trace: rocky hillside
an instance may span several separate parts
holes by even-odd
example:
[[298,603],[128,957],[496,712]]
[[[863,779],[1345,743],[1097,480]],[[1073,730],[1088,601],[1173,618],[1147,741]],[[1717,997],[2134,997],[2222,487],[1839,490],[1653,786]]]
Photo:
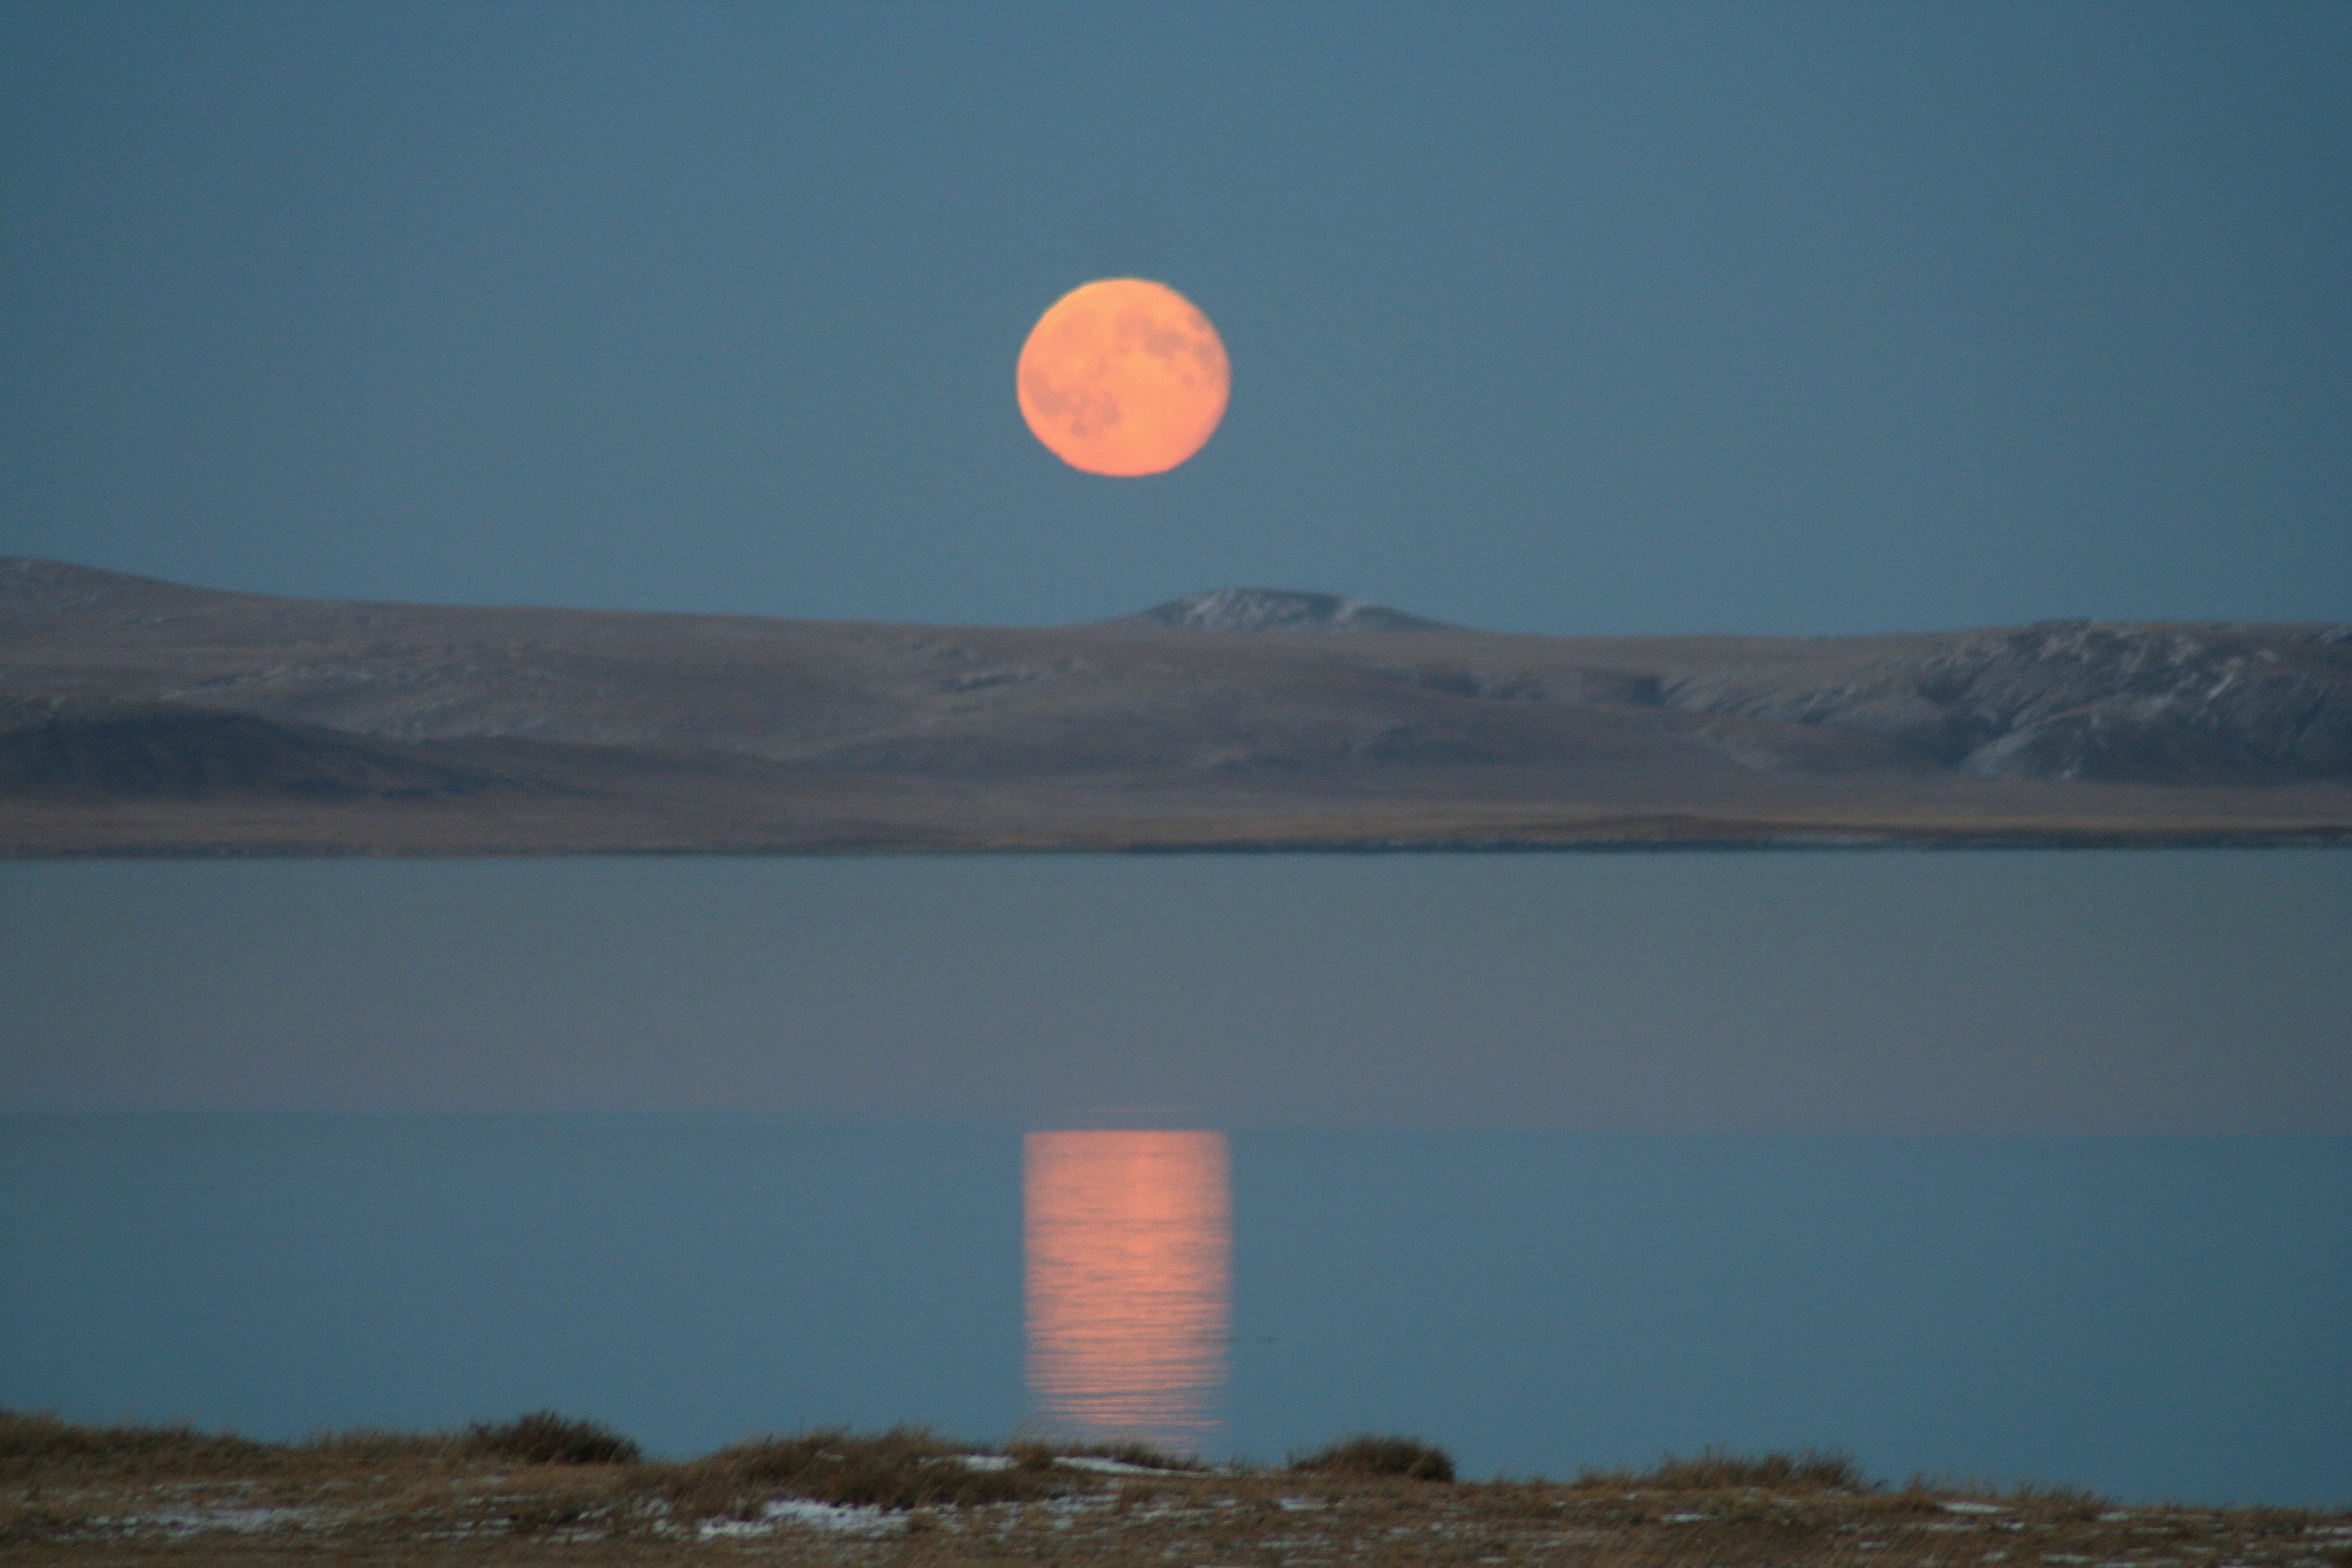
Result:
[[1206,632],[1386,631],[1454,631],[1463,629],[1361,601],[1327,594],[1259,588],[1228,588],[1187,595],[1142,611],[1134,620],[1143,626]]
[[2164,781],[2256,780],[2352,776],[2352,626],[2128,625],[2079,621],[1963,634],[1916,650],[1862,660],[1832,680],[1807,682],[1773,668],[1688,676],[1662,691],[1670,705],[1799,724],[1836,726],[1886,737],[1921,756],[1986,777]]
[[1530,637],[1482,633],[1329,595],[1244,588],[1198,595],[1112,621],[1050,628],[964,627],[297,600],[196,589],[52,563],[0,558],[0,852],[220,851],[226,822],[274,853],[349,843],[381,848],[811,847],[1146,847],[1203,843],[1581,842],[1596,834],[1677,842],[1817,835],[1984,841],[2110,841],[2210,843],[2352,833],[2352,627],[2068,623],[1975,632],[1843,638]]
[[[1477,633],[1333,595],[1241,588],[1195,595],[1118,621],[1052,629],[969,628],[296,601],[198,590],[45,562],[0,560],[0,699],[138,704],[156,736],[170,730],[155,711],[246,715],[284,727],[315,752],[320,731],[409,742],[489,737],[714,751],[834,768],[974,775],[1176,770],[1180,773],[1498,767],[1676,774],[1903,773],[1981,779],[2206,784],[2352,779],[2352,626],[2058,623],[1969,633],[1836,639],[1539,637]],[[61,776],[59,719],[45,742],[14,741],[11,778]],[[251,752],[260,733],[222,729],[221,744]]]

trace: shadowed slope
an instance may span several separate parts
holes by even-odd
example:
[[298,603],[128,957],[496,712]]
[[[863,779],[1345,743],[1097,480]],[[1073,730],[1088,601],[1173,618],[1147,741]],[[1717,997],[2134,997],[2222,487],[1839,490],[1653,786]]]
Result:
[[361,742],[352,736],[313,725],[277,723],[246,715],[165,704],[86,702],[18,705],[13,722],[0,719],[0,793],[69,799],[143,798],[203,801],[239,795],[286,795],[324,801],[370,797],[413,798],[514,787],[520,781],[477,766],[448,766],[420,747]]
[[[604,827],[574,834],[537,817],[532,846],[1107,845],[1526,839],[1535,812],[1570,839],[1596,815],[1725,823],[1735,839],[1774,831],[1907,833],[1902,823],[2079,830],[2116,814],[2174,833],[2331,831],[2352,818],[2352,627],[2065,624],[1970,633],[1842,638],[1557,637],[1483,634],[1330,595],[1254,589],[1196,595],[1121,620],[1036,630],[320,602],[209,592],[49,563],[0,560],[0,795],[210,802],[256,795],[381,802],[561,783]],[[72,831],[48,809],[19,848]]]

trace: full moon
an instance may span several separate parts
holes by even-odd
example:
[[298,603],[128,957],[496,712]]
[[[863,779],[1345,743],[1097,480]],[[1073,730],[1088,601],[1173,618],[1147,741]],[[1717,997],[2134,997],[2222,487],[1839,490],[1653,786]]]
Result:
[[1209,440],[1228,405],[1229,368],[1223,345],[1205,316],[1181,294],[1162,284],[1138,279],[1113,279],[1087,283],[1056,301],[1033,328],[1020,355],[1016,377],[1020,406],[1030,429],[1044,445],[1074,468],[1095,474],[1134,477],[1163,472],[1187,460]]

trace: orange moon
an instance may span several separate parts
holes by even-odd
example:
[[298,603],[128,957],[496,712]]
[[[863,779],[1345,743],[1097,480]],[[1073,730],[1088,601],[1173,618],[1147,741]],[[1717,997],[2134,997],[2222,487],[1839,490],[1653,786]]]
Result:
[[1097,474],[1129,478],[1163,472],[1183,463],[1205,444],[1222,419],[1229,396],[1229,366],[1223,345],[1205,316],[1185,298],[1163,284],[1137,279],[1113,279],[1087,283],[1059,299],[1033,327],[1020,355],[1016,376],[1019,405],[1029,428],[1046,447],[1076,468]]

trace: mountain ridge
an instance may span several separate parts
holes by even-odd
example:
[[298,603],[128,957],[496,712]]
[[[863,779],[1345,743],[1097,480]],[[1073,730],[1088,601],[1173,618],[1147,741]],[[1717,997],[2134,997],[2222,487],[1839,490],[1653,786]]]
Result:
[[1332,594],[1286,589],[1234,587],[1193,593],[1153,606],[1120,620],[1201,632],[1406,631],[1462,631],[1469,629],[1420,617],[1392,608]]
[[[1864,804],[2023,825],[2135,795],[2134,812],[2177,815],[2194,791],[2235,793],[2192,814],[2213,832],[2294,805],[2295,821],[2352,823],[2352,626],[2080,621],[1843,638],[1550,637],[1477,631],[1332,595],[1275,589],[1213,589],[1108,621],[1034,629],[565,609],[474,608],[247,595],[20,558],[0,558],[0,848],[63,833],[57,758],[74,755],[73,799],[134,799],[96,775],[107,747],[55,728],[135,721],[171,740],[183,775],[241,779],[234,791],[172,796],[184,816],[206,801],[299,795],[254,760],[281,754],[355,823],[367,801],[534,802],[533,811],[644,815],[773,826],[782,801],[845,822],[860,799],[890,802],[881,841],[934,846],[987,818],[1046,841],[1076,813],[1128,847],[1234,824],[1318,836],[1370,810],[1427,824],[1500,812],[1855,822]],[[182,721],[189,714],[241,715],[283,731],[270,737]],[[44,704],[66,714],[39,742],[21,733]],[[8,824],[47,813],[39,832]]]

